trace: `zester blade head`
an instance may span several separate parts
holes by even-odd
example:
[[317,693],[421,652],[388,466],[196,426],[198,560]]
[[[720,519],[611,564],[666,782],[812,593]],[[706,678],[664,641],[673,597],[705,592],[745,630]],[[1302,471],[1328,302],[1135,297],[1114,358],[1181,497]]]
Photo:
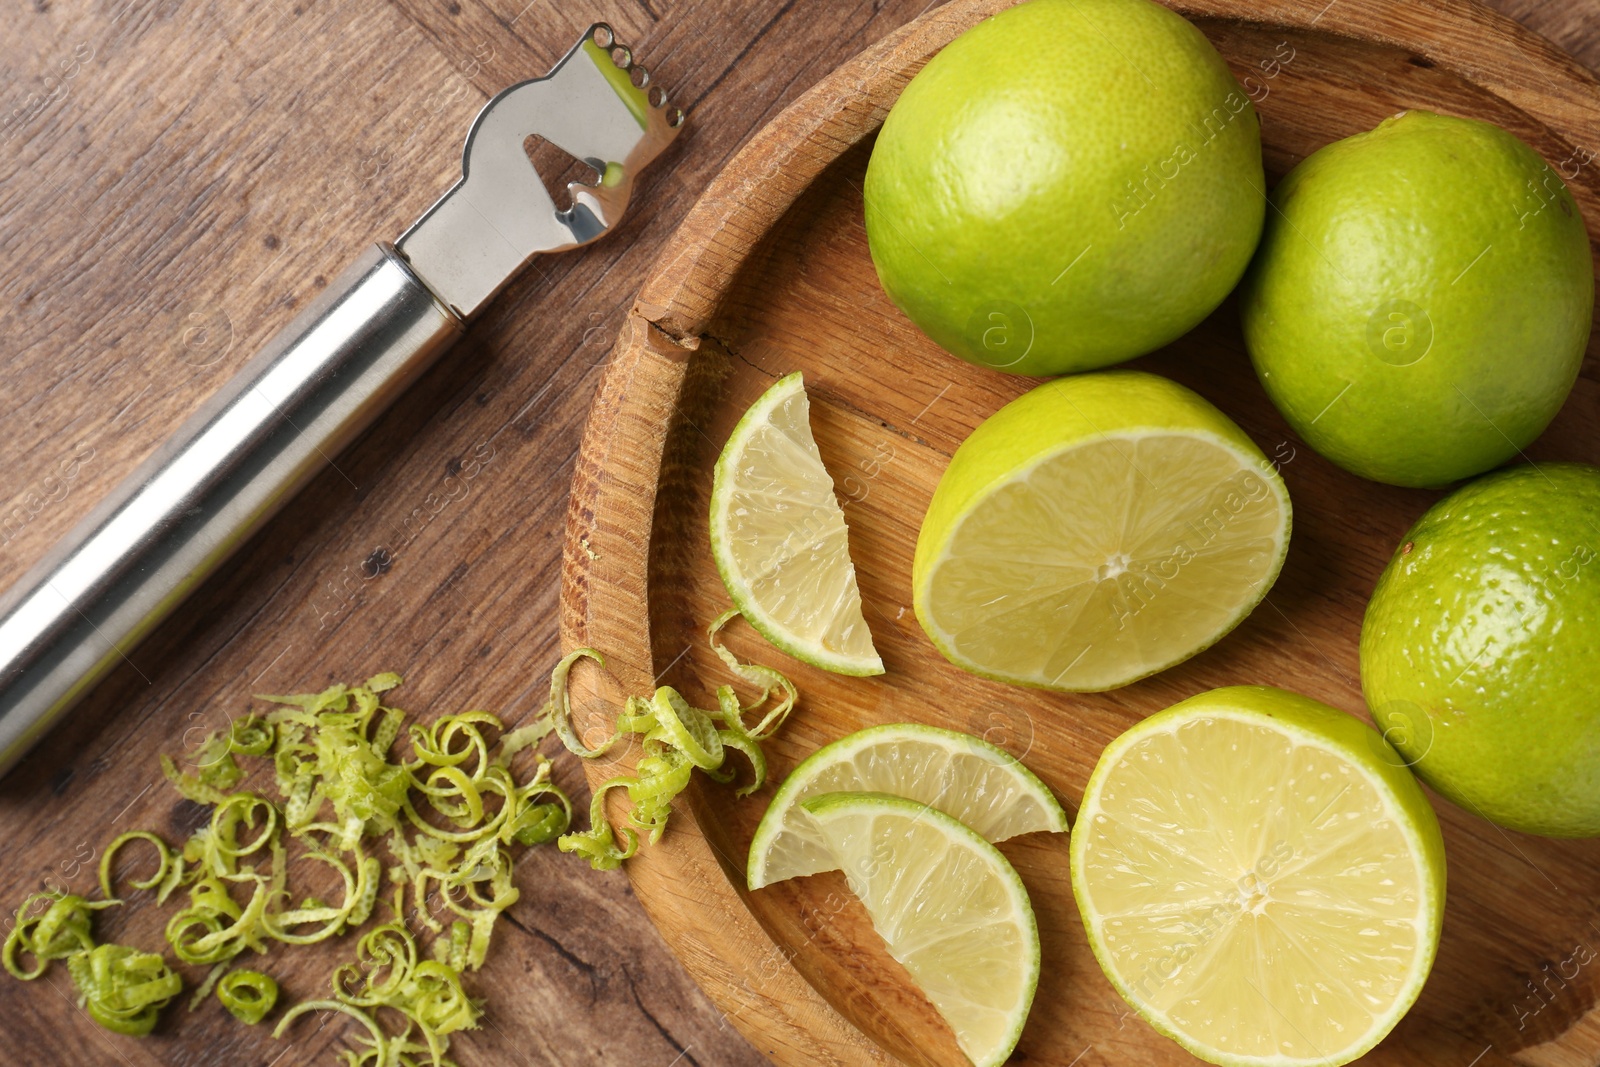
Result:
[[[465,319],[477,312],[536,254],[567,249],[589,243],[613,229],[626,211],[635,176],[677,136],[684,118],[605,23],[594,24],[548,75],[512,86],[493,97],[480,112],[468,133],[463,155],[463,178],[396,241],[396,248],[439,297]],[[595,170],[594,183],[570,183],[571,207],[558,210],[524,148],[525,139],[538,135]]]

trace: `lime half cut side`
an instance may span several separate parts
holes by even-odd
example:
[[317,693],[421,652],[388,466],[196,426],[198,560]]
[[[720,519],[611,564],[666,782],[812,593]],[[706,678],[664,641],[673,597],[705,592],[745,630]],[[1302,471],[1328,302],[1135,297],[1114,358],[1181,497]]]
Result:
[[1040,950],[1035,916],[1022,881],[1002,853],[957,819],[915,801],[876,793],[831,793],[812,798],[804,804],[893,956],[904,967],[954,1031],[959,1046],[977,1067],[1002,1064],[1015,1048],[1032,1003],[1040,971]]
[[809,405],[799,371],[778,380],[741,418],[716,462],[710,516],[710,539],[715,563],[733,601],[750,624],[779,649],[803,661],[845,675],[883,674],[883,664],[872,644],[849,551],[845,518],[810,428]]
[[788,776],[773,797],[752,841],[747,868],[748,885],[752,890],[790,878],[837,869],[836,858],[802,804],[811,797],[830,792],[879,792],[899,796],[933,807],[959,820],[990,842],[1036,831],[1066,832],[1069,820],[1058,801],[1037,777],[1006,751],[972,735],[908,722],[873,727],[853,733],[814,752]]
[[1292,693],[1263,687],[1236,687],[1204,693],[1145,720],[1109,745],[1089,781],[1071,846],[1073,885],[1092,950],[1118,993],[1154,1028],[1215,1064],[1332,1067],[1362,1056],[1390,1031],[1418,997],[1434,960],[1444,904],[1445,860],[1437,821],[1419,785],[1381,736],[1353,716]]
[[1176,664],[1212,645],[1247,616],[1276,580],[1287,550],[1292,510],[1282,479],[1246,434],[1207,401],[1176,383],[1146,373],[1117,371],[1059,379],[1036,388],[992,415],[958,448],[934,495],[920,533],[912,577],[916,615],[938,650],[956,665],[979,675],[1022,685],[1072,691],[1114,689]]

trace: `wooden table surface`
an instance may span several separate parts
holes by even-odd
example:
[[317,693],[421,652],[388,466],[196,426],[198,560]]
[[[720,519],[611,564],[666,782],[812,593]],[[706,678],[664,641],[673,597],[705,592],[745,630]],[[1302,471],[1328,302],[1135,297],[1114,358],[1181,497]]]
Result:
[[[456,178],[464,132],[486,97],[508,83],[545,71],[591,21],[608,20],[691,117],[684,137],[646,174],[621,232],[588,249],[536,261],[451,354],[124,664],[0,786],[0,909],[47,884],[90,893],[100,849],[115,833],[146,826],[181,841],[200,810],[179,800],[159,777],[157,754],[240,712],[248,692],[305,690],[394,668],[407,677],[394,702],[424,717],[482,706],[514,720],[537,710],[556,651],[557,576],[567,485],[585,413],[615,333],[645,270],[702,188],[747,137],[831,68],[925,9],[926,0],[387,0],[28,0],[11,6],[0,48],[0,464],[0,586],[16,578],[371,240],[391,239]],[[617,873],[595,874],[575,858],[536,848],[517,865],[522,892],[472,990],[492,997],[482,1030],[455,1041],[458,1063],[734,1067],[763,1062],[674,962]],[[174,1006],[148,1040],[111,1036],[80,1015],[62,967],[31,985],[0,976],[0,1029],[10,1064],[330,1064],[349,1031],[302,1024],[283,1043],[233,1022],[212,1001],[192,1014]],[[1600,66],[1600,0],[1495,0],[1503,10]],[[278,949],[268,959],[293,999],[320,996],[339,948]],[[111,937],[155,948],[163,920],[152,906],[107,923]],[[558,781],[582,793],[579,769],[558,758]]]

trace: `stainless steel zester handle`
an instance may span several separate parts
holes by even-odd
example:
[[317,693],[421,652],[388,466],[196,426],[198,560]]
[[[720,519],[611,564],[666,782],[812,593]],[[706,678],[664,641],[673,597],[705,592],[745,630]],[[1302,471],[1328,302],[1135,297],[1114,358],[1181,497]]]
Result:
[[[607,26],[596,23],[548,75],[511,86],[488,101],[465,139],[462,179],[391,246],[382,244],[363,255],[0,600],[0,775],[8,771],[53,723],[122,659],[199,584],[405,390],[533,255],[585,245],[613,229],[626,209],[635,175],[675,138],[683,118]],[[569,183],[570,206],[558,209],[523,146],[536,134],[593,169],[595,183]]]
[[442,305],[390,248],[379,246],[365,254],[182,426],[172,437],[12,588],[0,618],[0,772],[9,769],[70,704],[114,667],[149,631],[389,405],[463,330],[462,320]]

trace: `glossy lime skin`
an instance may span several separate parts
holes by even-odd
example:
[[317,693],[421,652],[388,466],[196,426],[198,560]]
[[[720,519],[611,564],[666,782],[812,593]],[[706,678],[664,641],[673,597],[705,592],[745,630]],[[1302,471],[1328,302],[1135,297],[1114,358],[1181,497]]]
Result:
[[1362,686],[1376,723],[1424,781],[1455,803],[1504,827],[1555,837],[1600,836],[1600,470],[1580,463],[1514,467],[1474,481],[1432,507],[1410,531],[1380,579],[1365,616],[1360,645]]
[[1241,293],[1241,316],[1248,348],[1262,384],[1289,423],[1318,452],[1357,475],[1396,485],[1437,487],[1506,463],[1546,428],[1574,384],[1589,336],[1595,291],[1586,226],[1561,178],[1529,147],[1497,125],[1411,110],[1318,151],[1297,166],[1274,191],[1266,231]]
[[873,258],[886,293],[933,340],[964,360],[1018,374],[1045,375],[1099,368],[1149,352],[1187,332],[1213,310],[1237,284],[1260,237],[1265,203],[1258,120],[1249,98],[1205,36],[1184,18],[1149,0],[1032,0],[984,21],[947,46],[911,81],[891,111],[875,144],[865,180],[866,225]]

